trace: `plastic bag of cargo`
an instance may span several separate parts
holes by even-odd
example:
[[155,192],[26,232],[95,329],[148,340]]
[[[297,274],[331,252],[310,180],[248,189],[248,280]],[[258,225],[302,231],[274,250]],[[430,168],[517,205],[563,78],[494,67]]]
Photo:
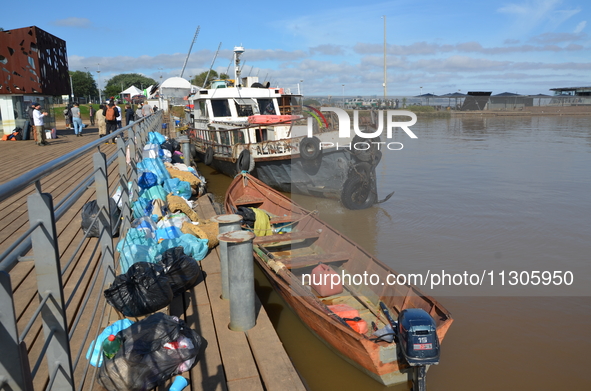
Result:
[[133,216],[135,219],[140,218],[144,216],[148,216],[152,215],[153,205],[150,199],[144,198],[138,198],[132,205]]
[[159,263],[139,262],[134,262],[124,274],[116,276],[110,287],[104,291],[106,301],[125,316],[130,317],[136,317],[146,315],[154,312],[165,307],[171,302],[173,295],[169,280],[164,272],[163,265]]
[[168,193],[172,193],[173,195],[180,196],[188,200],[192,196],[191,186],[189,182],[183,181],[178,178],[172,178],[165,181],[163,187],[164,185],[164,190]]
[[[99,237],[99,222],[97,218],[100,211],[97,201],[93,200],[85,204],[82,209],[81,216],[82,219],[81,226],[87,237]],[[116,201],[109,197],[110,219],[111,228],[113,237],[117,237],[119,226],[121,213]]]
[[131,244],[123,247],[120,252],[120,256],[119,261],[120,265],[120,269],[122,273],[126,273],[131,265],[137,262],[141,262],[156,263],[158,262],[156,258],[159,255],[157,251],[158,249],[155,244],[149,245],[143,245]]
[[171,152],[172,155],[175,151],[180,151],[181,147],[180,143],[175,139],[173,138],[167,140],[160,145],[163,150],[167,150]]
[[114,322],[110,325],[105,328],[97,338],[95,344],[95,339],[91,342],[86,354],[86,358],[90,361],[90,364],[97,367],[101,366],[103,361],[102,346],[103,341],[110,335],[116,335],[120,331],[128,327],[135,322],[125,318]]
[[154,233],[148,228],[129,228],[123,239],[119,240],[116,247],[117,251],[121,252],[125,246],[129,246],[133,244],[140,245],[151,246],[157,244],[154,240]]
[[208,249],[208,239],[200,239],[190,234],[182,234],[179,238],[162,240],[156,247],[157,255],[156,259],[159,260],[161,255],[167,250],[175,247],[182,246],[186,255],[193,257],[197,261],[202,260],[207,255]]
[[183,163],[184,161],[184,155],[179,151],[175,151],[172,155],[171,160],[173,164]]
[[[116,190],[116,191],[112,197],[117,203],[117,204],[120,209],[123,208],[122,195],[122,187],[118,186]],[[129,198],[127,199],[131,200],[133,197],[133,188],[132,183],[130,180],[128,183],[128,190]]]
[[161,134],[157,132],[149,132],[148,135],[148,143],[151,144],[155,144],[160,145],[164,142],[166,141],[166,137]]
[[109,391],[143,391],[153,389],[172,377],[191,368],[199,356],[205,341],[200,337],[198,333],[188,327],[185,322],[175,317],[160,313],[156,313],[144,319],[117,333],[122,342],[122,346],[113,358],[105,360],[98,372],[97,377],[98,383]]
[[142,158],[154,158],[158,157],[159,152],[161,149],[159,145],[155,144],[146,144],[143,149],[142,154]]
[[172,154],[169,150],[163,149],[162,148],[159,152],[158,157],[164,162],[169,162],[169,164],[172,160]]
[[155,231],[157,227],[151,217],[147,216],[143,216],[138,218],[137,218],[131,222],[131,227],[134,228],[150,229],[153,233]]
[[138,174],[145,172],[151,172],[157,175],[159,184],[163,183],[165,179],[170,179],[170,175],[166,169],[161,159],[157,158],[146,158],[137,163]]
[[139,178],[138,181],[138,185],[142,190],[151,188],[152,187],[158,184],[158,180],[157,175],[151,172],[143,172]]
[[185,214],[181,212],[176,213],[168,214],[161,219],[156,223],[157,228],[165,228],[169,227],[174,226],[180,229],[182,228],[184,222],[191,222],[190,218]]
[[156,185],[149,188],[145,189],[140,192],[140,198],[145,198],[151,200],[157,199],[166,200],[166,196],[167,194],[163,187],[159,185]]
[[173,239],[178,238],[183,234],[182,232],[178,227],[174,226],[164,228],[160,228],[155,231],[156,240],[158,241],[168,239]]
[[166,250],[162,255],[161,262],[164,266],[164,271],[169,278],[174,297],[178,295],[195,285],[199,278],[201,273],[200,267],[195,259],[185,254],[183,247],[179,246]]

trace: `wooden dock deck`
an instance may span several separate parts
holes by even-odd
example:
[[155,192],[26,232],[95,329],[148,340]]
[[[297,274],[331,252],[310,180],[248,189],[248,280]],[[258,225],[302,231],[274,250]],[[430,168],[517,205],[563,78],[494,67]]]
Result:
[[[306,389],[285,351],[264,309],[257,298],[257,322],[254,328],[244,333],[229,330],[229,302],[221,299],[221,280],[218,248],[216,246],[200,264],[205,276],[204,280],[175,300],[166,311],[183,319],[207,341],[207,346],[198,362],[189,373],[181,374],[191,381],[186,390],[302,390]],[[77,252],[76,246],[83,237],[80,214],[84,204],[96,197],[92,185],[84,195],[57,223],[61,264],[65,286],[64,295],[67,305],[66,316],[72,335],[71,341],[76,383],[84,382],[83,390],[102,389],[95,381],[94,367],[86,368],[85,353],[89,343],[83,343],[85,332],[94,337],[95,331],[118,319],[118,314],[104,303],[101,284],[93,285],[90,272],[87,277],[83,269],[89,260],[96,259],[88,264],[89,269],[98,268],[98,257],[93,249],[97,238],[88,238]],[[86,128],[83,137],[76,137],[71,130],[58,131],[58,139],[48,140],[49,146],[36,146],[34,141],[0,142],[0,151],[4,169],[0,174],[0,183],[4,183],[26,172],[76,149],[96,139],[98,135],[96,128]],[[10,273],[12,287],[15,295],[15,308],[19,331],[26,325],[37,304],[35,267],[32,262],[20,262]],[[36,191],[32,186],[25,191],[19,193],[0,203],[0,252],[5,251],[12,241],[28,229],[27,195]],[[46,177],[41,182],[42,191],[52,193],[55,205],[83,178],[91,174],[94,169],[85,157]],[[38,319],[25,340],[30,356],[37,356],[43,343],[41,324]],[[91,298],[87,305],[105,309],[101,324],[91,324],[90,317],[84,314],[76,321],[82,303],[88,291]],[[201,217],[207,218],[216,214],[208,198],[203,196],[196,207]],[[33,383],[35,390],[45,389],[48,369],[42,364]],[[116,146],[112,144],[102,144],[99,149],[109,155],[115,152]],[[116,166],[109,170],[109,176],[116,176]],[[71,258],[71,265],[65,267]]]

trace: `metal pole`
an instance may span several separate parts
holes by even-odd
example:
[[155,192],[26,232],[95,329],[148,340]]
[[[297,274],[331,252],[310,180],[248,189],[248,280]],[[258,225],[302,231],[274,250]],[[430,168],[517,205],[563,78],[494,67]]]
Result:
[[74,390],[74,382],[67,322],[66,318],[57,237],[52,198],[49,193],[34,193],[28,197],[27,203],[29,214],[30,226],[41,224],[32,234],[32,244],[35,262],[35,268],[37,279],[37,286],[40,302],[42,302],[49,296],[41,312],[43,321],[43,329],[45,340],[49,340],[46,356],[50,381],[55,389],[64,390]]
[[[242,216],[235,214],[230,214],[228,215],[218,215],[211,218],[210,221],[218,223],[220,235],[230,232],[241,230],[241,226]],[[222,280],[222,299],[226,300],[230,299],[230,295],[228,277],[228,264],[227,243],[223,241],[219,241],[219,246],[220,264]]]
[[234,231],[217,236],[220,242],[226,242],[228,247],[228,257],[229,271],[228,276],[230,295],[230,321],[229,328],[234,331],[247,331],[255,325],[256,321],[255,311],[254,288],[253,253],[253,241],[255,234],[249,231]]
[[[109,192],[106,156],[103,152],[98,152],[93,155],[93,160],[95,172],[95,184],[97,205],[100,209],[98,221],[99,240],[101,244],[101,249],[103,253],[103,259],[102,263],[103,269],[103,273],[108,273],[105,282],[107,285],[113,282],[115,273],[114,256],[114,249],[112,237],[112,233],[114,229],[111,225],[110,197]],[[110,268],[112,273],[107,272]]]
[[27,352],[25,344],[19,341],[18,332],[11,286],[10,275],[4,271],[0,271],[0,308],[3,308],[0,312],[0,346],[2,346],[2,353],[0,356],[0,388],[17,391],[24,391],[33,390],[32,380],[28,363]]

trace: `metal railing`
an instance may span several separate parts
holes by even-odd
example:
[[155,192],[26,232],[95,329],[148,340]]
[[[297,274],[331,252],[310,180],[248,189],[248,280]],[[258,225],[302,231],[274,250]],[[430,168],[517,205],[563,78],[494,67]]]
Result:
[[[119,230],[124,233],[131,224],[131,201],[137,196],[137,165],[149,133],[160,130],[162,122],[162,110],[37,168],[7,183],[0,185],[0,202],[33,185],[36,190],[26,199],[30,227],[0,255],[0,390],[24,391],[39,390],[79,390],[84,389],[90,367],[89,361],[79,359],[90,343],[91,329],[101,323],[107,304],[100,294],[106,285],[114,280],[116,266],[112,232],[109,189],[117,185],[121,188],[122,222]],[[90,188],[94,187],[97,203],[100,210],[95,219],[99,230],[98,241],[89,240],[86,233],[68,259],[60,259],[56,224]],[[39,303],[28,319],[17,319],[15,300],[10,273],[19,263],[33,261],[36,275],[36,293]],[[70,192],[56,205],[51,194],[42,192],[41,179],[82,158],[93,167],[93,172],[78,182]],[[107,140],[116,138],[117,151],[110,157],[99,151],[89,155]],[[75,266],[78,280],[70,283],[66,293],[63,279],[66,270],[74,268],[73,261],[79,258]],[[27,348],[25,340],[34,331],[44,334],[42,339],[35,337],[36,349]],[[118,164],[115,180],[109,178],[109,167]],[[83,330],[76,330],[80,324],[89,325]],[[96,340],[99,331],[95,331],[92,336]],[[90,253],[80,254],[83,247]],[[66,314],[67,310],[71,312],[70,322]],[[127,182],[132,182],[130,194]],[[75,331],[77,334],[75,344],[73,338]]]

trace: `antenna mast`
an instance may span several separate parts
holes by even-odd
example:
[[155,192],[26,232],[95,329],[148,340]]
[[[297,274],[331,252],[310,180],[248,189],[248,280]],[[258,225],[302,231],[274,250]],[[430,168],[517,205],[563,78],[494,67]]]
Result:
[[220,42],[220,43],[212,61],[211,65],[206,76],[204,80],[204,84],[203,84],[202,88],[205,88],[206,85],[211,71],[218,54],[221,47],[222,42]]
[[200,30],[200,26],[198,26],[195,33],[194,37],[190,46],[189,51],[186,58],[181,71],[180,76],[181,77],[183,76],[184,72],[185,69],[191,52],[193,45],[196,40]]

